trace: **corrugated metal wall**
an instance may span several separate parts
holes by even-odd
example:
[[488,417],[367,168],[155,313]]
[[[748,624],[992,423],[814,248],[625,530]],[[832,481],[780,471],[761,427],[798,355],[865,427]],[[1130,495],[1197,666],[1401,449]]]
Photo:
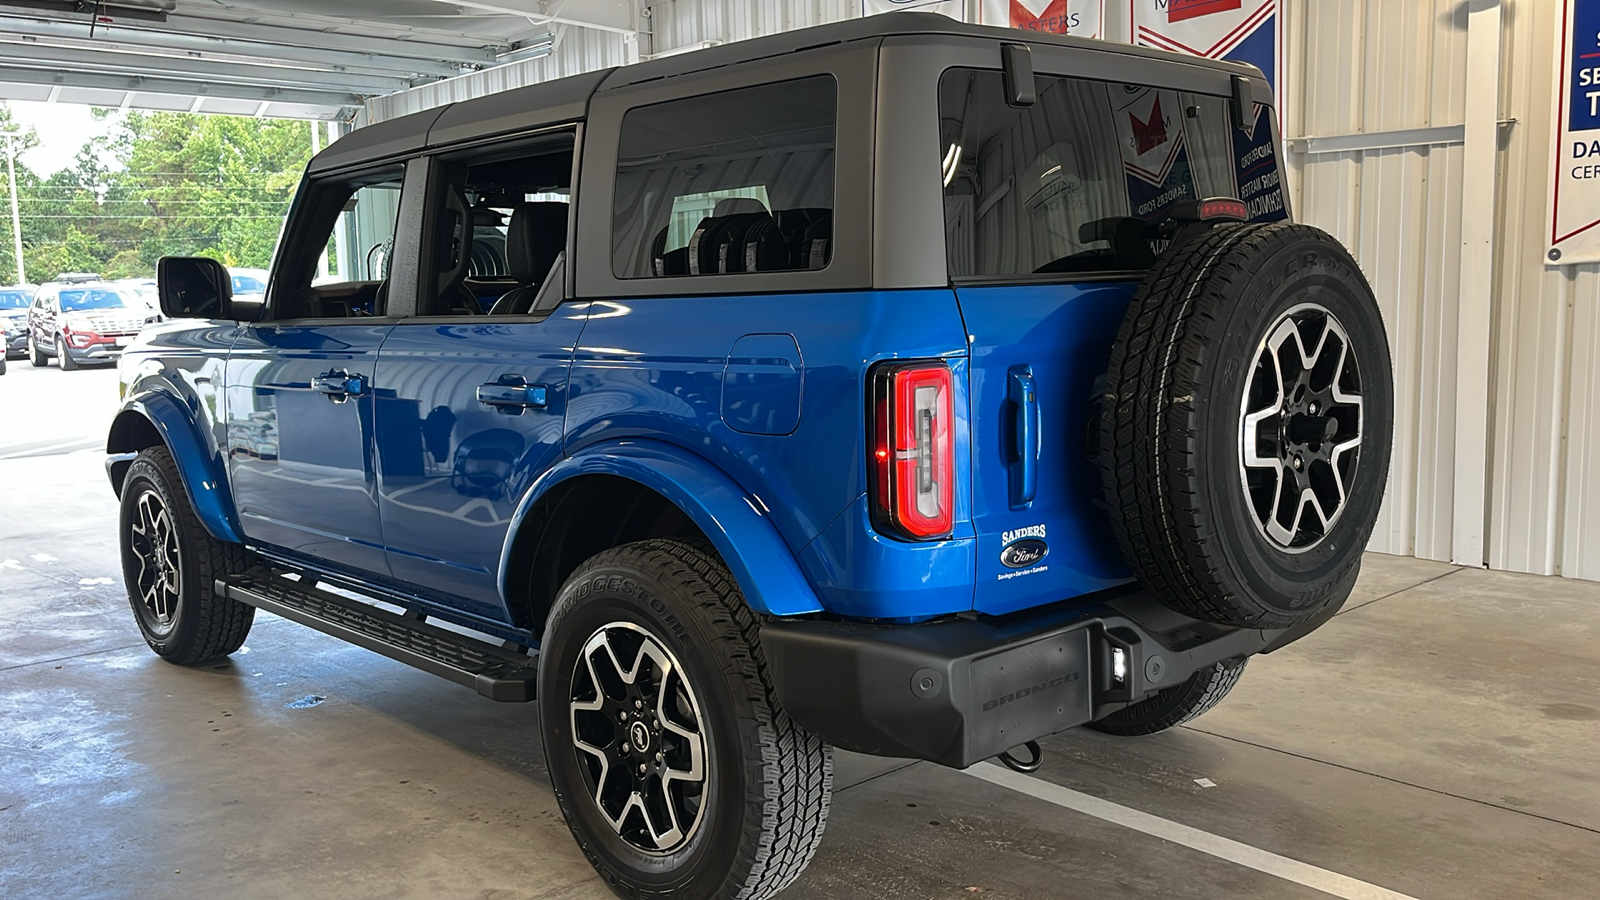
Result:
[[[1555,0],[1503,0],[1499,119],[1516,121],[1500,129],[1497,182],[1463,185],[1461,144],[1315,154],[1293,153],[1298,218],[1331,231],[1354,249],[1383,303],[1395,359],[1397,399],[1395,456],[1390,491],[1372,549],[1439,559],[1450,559],[1454,484],[1457,305],[1463,192],[1495,192],[1496,212],[1491,358],[1461,364],[1487,366],[1492,380],[1485,561],[1493,568],[1600,580],[1600,265],[1547,268],[1542,259],[1552,121],[1555,43],[1561,4]],[[1460,124],[1470,103],[1496,102],[1494,97],[1466,97],[1466,4],[1460,0],[1396,3],[1389,0],[1299,0],[1288,4],[1289,89],[1284,131],[1289,136],[1330,136]]]
[[[1456,320],[1454,302],[1459,268],[1462,147],[1458,144],[1333,153],[1288,154],[1298,187],[1295,206],[1298,219],[1328,230],[1353,250],[1382,302],[1395,364],[1396,426],[1390,489],[1371,547],[1385,552],[1449,560],[1452,517]],[[1331,136],[1459,124],[1464,117],[1466,23],[1451,23],[1451,11],[1460,0],[1402,3],[1385,0],[1323,0],[1290,5],[1285,49],[1289,67],[1283,130],[1289,136]]]
[[573,27],[558,30],[558,43],[551,55],[444,80],[369,101],[353,123],[358,126],[386,120],[453,102],[626,63],[627,50],[623,36],[617,33]]
[[[1501,132],[1496,183],[1464,184],[1465,150],[1460,142],[1326,153],[1289,153],[1297,217],[1330,231],[1352,247],[1379,294],[1388,324],[1396,369],[1396,444],[1389,494],[1372,549],[1450,560],[1455,516],[1457,373],[1487,366],[1491,381],[1485,558],[1491,567],[1600,580],[1600,264],[1547,269],[1541,259],[1552,108],[1558,0],[1503,0],[1499,118],[1517,120]],[[1468,0],[1286,0],[1284,135],[1322,137],[1460,125],[1470,103],[1490,102],[1488,97],[1466,97]],[[753,37],[858,16],[861,0],[673,0],[645,7],[640,51],[647,54]],[[372,101],[361,118],[373,121],[522,84],[622,63],[629,50],[619,35],[570,28],[553,56]],[[1492,339],[1489,359],[1457,360],[1463,209],[1490,190],[1496,203]],[[1118,34],[1122,7],[1110,4],[1107,32]]]

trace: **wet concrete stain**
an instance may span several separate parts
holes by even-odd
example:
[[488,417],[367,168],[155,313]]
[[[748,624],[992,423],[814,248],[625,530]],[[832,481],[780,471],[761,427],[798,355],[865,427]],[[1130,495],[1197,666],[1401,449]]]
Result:
[[1541,709],[1546,717],[1554,719],[1574,721],[1600,721],[1600,710],[1579,704],[1567,703],[1544,704]]

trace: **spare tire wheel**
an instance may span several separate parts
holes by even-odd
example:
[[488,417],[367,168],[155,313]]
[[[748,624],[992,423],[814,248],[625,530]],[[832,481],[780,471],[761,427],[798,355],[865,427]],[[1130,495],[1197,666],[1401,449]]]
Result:
[[1348,252],[1331,236],[1307,225],[1221,225],[1170,248],[1134,294],[1112,350],[1100,427],[1100,462],[1112,523],[1121,550],[1143,585],[1177,612],[1240,627],[1285,628],[1304,622],[1349,596],[1385,490],[1392,429],[1392,371],[1383,320],[1371,288]]

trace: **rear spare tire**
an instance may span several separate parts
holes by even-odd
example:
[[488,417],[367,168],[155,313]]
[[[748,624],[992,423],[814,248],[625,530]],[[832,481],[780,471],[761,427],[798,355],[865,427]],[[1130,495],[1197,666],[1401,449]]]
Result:
[[1113,529],[1124,555],[1142,583],[1170,607],[1197,618],[1243,627],[1286,628],[1306,621],[1349,595],[1380,506],[1389,466],[1393,377],[1383,319],[1372,291],[1351,255],[1331,236],[1307,225],[1223,225],[1172,248],[1146,277],[1131,303],[1113,346],[1101,419],[1100,460]]

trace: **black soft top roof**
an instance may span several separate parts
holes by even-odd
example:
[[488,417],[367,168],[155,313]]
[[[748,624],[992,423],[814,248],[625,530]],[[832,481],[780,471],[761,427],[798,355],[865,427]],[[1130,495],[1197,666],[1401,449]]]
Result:
[[1248,65],[1195,57],[1121,43],[992,26],[965,24],[935,13],[895,12],[766,36],[626,66],[605,69],[456,102],[361,128],[335,142],[313,159],[309,169],[315,173],[465,140],[583,119],[590,99],[596,93],[821,47],[896,36],[930,35],[1069,47],[1087,51],[1204,65],[1234,74],[1260,77],[1260,71]]

